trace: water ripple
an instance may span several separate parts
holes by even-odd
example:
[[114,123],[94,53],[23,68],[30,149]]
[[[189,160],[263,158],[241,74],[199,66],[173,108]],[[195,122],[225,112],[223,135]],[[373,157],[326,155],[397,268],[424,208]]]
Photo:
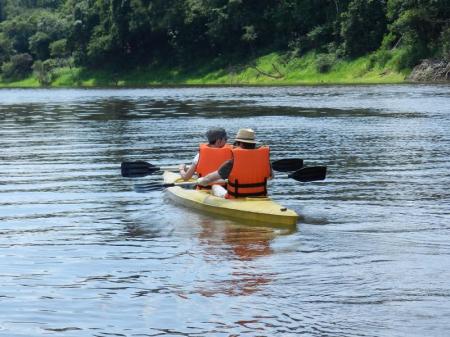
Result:
[[[450,314],[448,280],[450,221],[450,163],[450,91],[448,86],[341,86],[262,88],[166,88],[150,89],[40,90],[0,89],[1,150],[0,155],[0,280],[2,284],[0,334],[11,336],[246,336],[446,336],[450,327],[447,318]],[[208,127],[224,126],[232,136],[241,127],[254,127],[261,142],[271,145],[272,159],[303,157],[306,166],[327,165],[329,175],[325,182],[298,183],[279,172],[269,186],[273,198],[301,214],[297,231],[256,226],[215,218],[171,203],[162,192],[135,193],[132,187],[161,181],[159,173],[135,180],[119,177],[121,160],[145,160],[161,166],[190,162]]]

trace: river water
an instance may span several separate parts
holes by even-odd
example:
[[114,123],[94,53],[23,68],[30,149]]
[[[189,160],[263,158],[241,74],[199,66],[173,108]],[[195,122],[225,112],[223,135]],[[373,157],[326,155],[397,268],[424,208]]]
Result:
[[[341,86],[257,88],[176,88],[109,90],[0,90],[0,336],[433,336],[449,336],[450,325],[450,86]],[[121,160],[144,160],[161,166],[190,162],[208,127],[222,126],[233,136],[240,127],[254,127],[260,141],[271,146],[273,159],[303,157],[307,166],[327,165],[329,175],[324,182],[298,183],[280,172],[270,184],[271,196],[282,204],[300,213],[296,231],[244,224],[199,213],[172,203],[163,192],[136,193],[134,180],[120,177]],[[157,182],[162,177],[156,173],[137,182]]]

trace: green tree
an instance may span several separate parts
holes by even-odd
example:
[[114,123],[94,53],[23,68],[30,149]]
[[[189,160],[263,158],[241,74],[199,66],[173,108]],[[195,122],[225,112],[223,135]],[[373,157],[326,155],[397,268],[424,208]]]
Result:
[[87,47],[94,29],[99,23],[99,14],[94,0],[66,0],[62,10],[69,18],[69,31],[67,35],[67,49],[74,52],[74,62],[79,65],[88,64],[87,53]]
[[0,1],[0,22],[4,20],[5,19],[4,14],[4,1]]
[[440,39],[441,51],[440,53],[442,58],[447,59],[445,60],[450,61],[450,27],[447,27],[446,29],[442,31]]
[[0,65],[9,59],[13,52],[12,43],[11,41],[4,33],[0,32]]
[[39,31],[32,35],[29,39],[29,49],[33,56],[34,54],[37,60],[44,60],[48,58],[50,56],[49,47],[51,40],[48,34],[47,34],[43,32]]
[[257,55],[273,51],[294,51],[290,55],[300,55],[312,49],[321,55],[317,63],[321,71],[326,71],[337,56],[357,57],[381,48],[384,55],[390,56],[389,48],[401,47],[399,63],[402,67],[410,67],[424,57],[433,56],[448,57],[449,43],[450,11],[449,0],[325,0],[318,2],[314,0],[0,0],[0,62],[13,69],[11,57],[18,54],[29,54],[36,60],[45,61],[50,58],[74,60],[75,64],[93,67],[134,67],[140,64],[168,64],[194,67],[205,60],[223,65],[234,62],[242,62]]
[[344,53],[351,57],[357,57],[378,49],[385,33],[387,31],[386,8],[386,2],[383,0],[352,0],[350,3],[346,12],[342,13],[341,28],[341,36],[343,41]]
[[28,18],[18,16],[8,20],[4,21],[0,25],[0,30],[11,40],[13,49],[18,53],[29,53],[29,39],[36,31],[34,23]]
[[400,63],[400,67],[409,67],[413,66],[423,58],[430,56],[438,56],[443,47],[440,38],[445,30],[450,24],[450,6],[448,0],[388,0],[388,7],[387,16],[391,23],[389,27],[391,32],[395,38],[395,46],[399,46],[406,50]]
[[67,58],[69,55],[69,51],[67,48],[67,39],[59,39],[61,40],[53,41],[49,46],[50,52],[50,56],[57,59],[58,58],[62,59],[63,58]]

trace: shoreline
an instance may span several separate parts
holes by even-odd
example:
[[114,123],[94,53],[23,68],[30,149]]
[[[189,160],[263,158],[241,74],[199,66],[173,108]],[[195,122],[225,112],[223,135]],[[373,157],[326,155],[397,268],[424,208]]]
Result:
[[383,66],[373,63],[371,55],[352,60],[336,60],[326,72],[317,67],[317,56],[312,53],[299,58],[292,58],[289,62],[285,62],[283,54],[272,53],[256,59],[244,65],[229,67],[214,67],[210,64],[188,68],[177,68],[163,65],[155,66],[142,66],[131,69],[118,71],[114,69],[89,69],[78,67],[66,67],[56,68],[45,74],[46,78],[51,78],[47,83],[40,83],[38,79],[40,74],[33,73],[23,80],[9,81],[0,81],[0,89],[11,88],[76,88],[80,89],[97,88],[157,88],[198,87],[286,87],[301,86],[390,85],[413,84],[449,84],[448,80],[433,68],[437,62],[430,60],[425,60],[414,68],[401,71],[396,70],[392,65],[387,64]]
[[21,81],[13,82],[0,82],[0,89],[47,89],[68,89],[72,88],[77,89],[102,88],[120,89],[121,88],[156,88],[171,87],[175,88],[180,87],[262,87],[270,87],[321,86],[343,86],[350,85],[354,86],[375,85],[390,85],[413,84],[443,84],[447,82],[417,82],[404,80],[400,81],[396,80],[390,81],[339,81],[335,82],[329,81],[319,81],[315,82],[311,81],[285,82],[246,82],[225,83],[209,82],[180,82],[176,81],[172,82],[167,82],[149,83],[145,84],[141,83],[134,83],[127,81],[123,83],[116,84],[112,83],[106,83],[102,80],[97,83],[62,85],[40,85],[36,79],[36,83],[22,84]]
[[86,90],[91,89],[116,90],[139,89],[161,89],[166,88],[170,89],[183,88],[247,88],[294,87],[311,87],[352,86],[356,87],[361,86],[388,86],[397,85],[401,86],[414,85],[430,86],[443,85],[449,85],[449,82],[424,82],[405,81],[401,82],[386,82],[378,83],[372,82],[364,83],[360,82],[336,83],[303,83],[281,84],[177,84],[166,83],[162,84],[138,85],[125,85],[121,86],[105,85],[71,86],[5,86],[0,83],[0,90],[17,89],[40,89],[44,90],[51,89],[57,90],[78,89]]
[[[134,68],[117,70],[117,68],[101,69],[90,69],[72,66],[55,68],[46,73],[30,74],[27,78],[14,81],[0,81],[0,88],[105,88],[141,88],[164,87],[191,87],[200,86],[204,87],[267,86],[314,86],[337,85],[365,85],[398,84],[411,83],[407,79],[412,70],[397,71],[392,64],[385,64],[381,65],[375,62],[372,55],[368,55],[352,60],[335,59],[324,68],[320,61],[320,54],[310,53],[301,57],[294,57],[287,59],[285,54],[271,53],[241,64],[223,65],[216,65],[212,61],[186,67],[180,67],[165,65],[138,66]],[[47,78],[47,83],[39,82],[38,78]]]

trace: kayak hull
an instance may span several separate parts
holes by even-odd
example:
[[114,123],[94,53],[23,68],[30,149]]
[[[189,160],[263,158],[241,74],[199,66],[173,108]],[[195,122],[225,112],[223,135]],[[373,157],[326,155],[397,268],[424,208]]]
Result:
[[[180,186],[176,186],[167,188],[167,195],[176,202],[185,206],[213,214],[246,221],[257,224],[263,224],[276,226],[295,227],[298,219],[298,215],[295,211],[288,209],[277,203],[269,198],[253,198],[227,199],[216,197],[210,194],[208,190],[202,190],[186,189]],[[163,175],[164,183],[175,183],[183,181],[177,173],[165,171]]]

